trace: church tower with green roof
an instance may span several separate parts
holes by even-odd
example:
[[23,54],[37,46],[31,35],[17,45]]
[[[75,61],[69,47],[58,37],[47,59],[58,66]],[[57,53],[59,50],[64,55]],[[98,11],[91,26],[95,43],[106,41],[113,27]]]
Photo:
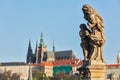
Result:
[[47,47],[44,42],[43,35],[41,32],[40,42],[38,48],[37,46],[37,50],[35,54],[36,54],[36,63],[40,63],[46,61],[47,55]]

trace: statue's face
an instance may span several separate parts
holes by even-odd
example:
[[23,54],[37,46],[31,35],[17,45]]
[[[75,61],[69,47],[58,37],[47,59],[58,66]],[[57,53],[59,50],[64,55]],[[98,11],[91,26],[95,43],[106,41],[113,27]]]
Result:
[[80,29],[86,29],[86,25],[85,24],[81,24],[80,27]]
[[83,7],[82,9],[85,14],[89,13],[88,12],[88,8],[87,7]]
[[88,10],[92,7],[90,5],[86,4],[85,4],[82,9],[84,13],[87,13],[85,14],[89,13],[90,10]]
[[90,23],[94,24],[96,20],[95,19],[95,15],[93,14],[91,15],[90,16]]
[[80,26],[80,29],[83,30],[84,30],[84,26]]

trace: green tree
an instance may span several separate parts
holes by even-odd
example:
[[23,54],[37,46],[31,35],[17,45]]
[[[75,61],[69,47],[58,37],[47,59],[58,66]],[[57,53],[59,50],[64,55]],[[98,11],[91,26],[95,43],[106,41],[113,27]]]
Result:
[[50,80],[43,72],[39,71],[33,71],[32,74],[33,80]]
[[20,80],[20,75],[17,73],[12,73],[12,71],[10,70],[6,71],[6,70],[2,73],[0,73],[0,80]]
[[79,80],[79,76],[76,75],[72,75],[66,74],[62,72],[62,73],[57,74],[54,78],[56,79],[54,80]]
[[20,78],[20,74],[14,73],[13,73],[11,77],[11,80],[19,80]]
[[11,70],[7,71],[5,70],[2,74],[1,72],[2,76],[0,79],[1,80],[10,80],[11,76]]

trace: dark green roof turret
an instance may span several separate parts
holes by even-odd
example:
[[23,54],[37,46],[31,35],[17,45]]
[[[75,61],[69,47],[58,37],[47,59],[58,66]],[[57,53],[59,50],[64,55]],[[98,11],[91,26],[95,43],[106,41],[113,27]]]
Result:
[[54,41],[53,42],[53,52],[55,52],[55,48]]
[[40,42],[39,47],[43,46],[44,47],[48,47],[44,44],[43,33],[41,33]]

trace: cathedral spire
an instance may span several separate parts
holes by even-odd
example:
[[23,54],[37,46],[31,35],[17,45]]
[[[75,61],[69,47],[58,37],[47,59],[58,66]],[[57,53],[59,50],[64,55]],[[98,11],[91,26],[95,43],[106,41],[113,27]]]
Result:
[[33,61],[33,52],[31,46],[31,40],[29,40],[29,42],[27,54],[27,58],[26,63],[32,63]]
[[31,40],[29,40],[28,50],[29,49],[31,49]]
[[53,42],[53,52],[55,52],[55,48],[54,41]]
[[44,44],[43,33],[41,33],[40,41],[40,45],[43,46]]

